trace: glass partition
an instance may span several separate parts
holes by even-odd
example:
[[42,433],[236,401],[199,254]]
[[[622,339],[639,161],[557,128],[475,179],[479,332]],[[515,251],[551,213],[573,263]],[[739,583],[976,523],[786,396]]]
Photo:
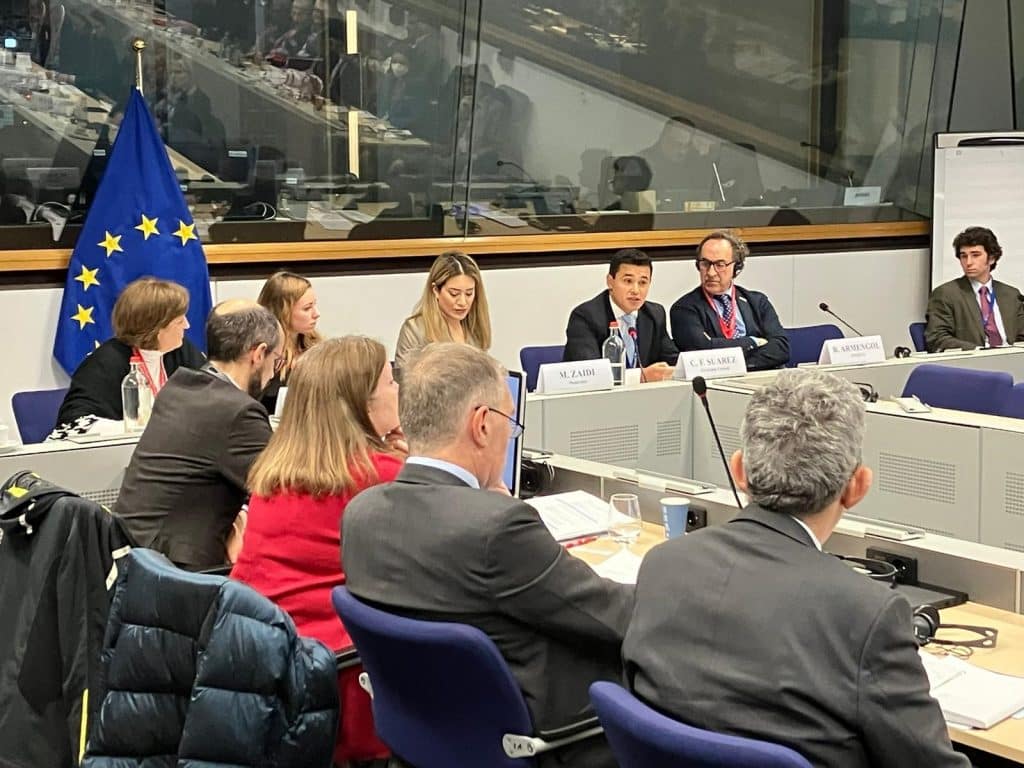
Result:
[[489,235],[916,220],[929,213],[931,131],[945,129],[964,0],[734,0],[697,4],[682,0],[391,0],[165,0],[157,4],[127,0],[27,0],[4,4],[0,81],[0,239],[3,249],[71,247],[96,190],[135,74],[130,40],[144,38],[144,92],[205,243],[246,243]]

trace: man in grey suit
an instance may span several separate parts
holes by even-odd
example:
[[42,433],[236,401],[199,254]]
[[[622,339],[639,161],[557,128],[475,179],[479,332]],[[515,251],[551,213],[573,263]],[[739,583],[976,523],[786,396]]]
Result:
[[115,510],[138,545],[156,549],[182,568],[197,570],[221,566],[228,562],[227,548],[234,529],[244,530],[245,515],[239,511],[248,497],[245,484],[250,466],[269,441],[271,432],[266,410],[257,400],[282,360],[283,332],[271,312],[250,301],[232,300],[217,305],[208,318],[206,328],[209,363],[200,370],[178,368],[157,396],[148,425],[142,435],[126,471]]
[[[567,725],[589,714],[588,686],[597,679],[618,680],[621,675],[620,647],[632,606],[632,588],[600,578],[585,563],[569,555],[552,537],[533,508],[509,495],[500,482],[509,441],[521,427],[508,416],[513,406],[502,367],[487,354],[467,344],[428,344],[404,370],[399,402],[400,419],[411,453],[396,481],[365,490],[349,503],[342,521],[342,558],[348,587],[355,596],[396,613],[420,619],[462,622],[475,626],[492,638],[524,693],[535,727],[542,730]],[[612,766],[616,765],[602,736],[543,756],[543,766]]]
[[741,430],[741,449],[731,458],[732,473],[753,502],[727,524],[668,541],[648,552],[639,572],[635,610],[623,647],[627,683],[637,696],[657,709],[694,727],[783,744],[822,768],[967,767],[967,759],[953,751],[939,707],[932,698],[912,630],[911,607],[901,594],[860,574],[821,548],[846,510],[859,502],[870,488],[872,472],[860,463],[865,414],[860,394],[852,384],[827,373],[786,370],[751,399]]
[[993,347],[1024,341],[1024,299],[1016,287],[993,280],[991,275],[1002,255],[1002,249],[994,233],[985,227],[970,227],[957,235],[953,242],[954,253],[964,272],[963,276],[936,287],[930,296],[927,308],[925,338],[928,351],[935,352],[947,349],[973,349],[980,346]]

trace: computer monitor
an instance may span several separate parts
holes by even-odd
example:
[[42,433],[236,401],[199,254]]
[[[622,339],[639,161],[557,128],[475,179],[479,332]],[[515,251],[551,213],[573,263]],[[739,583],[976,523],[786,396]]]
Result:
[[[517,497],[519,493],[520,477],[522,455],[523,435],[509,442],[508,450],[503,475],[503,481],[510,491],[513,497]],[[524,403],[526,390],[523,373],[518,371],[508,371],[507,382],[513,400],[513,410],[509,415],[520,423],[524,423],[525,413]]]

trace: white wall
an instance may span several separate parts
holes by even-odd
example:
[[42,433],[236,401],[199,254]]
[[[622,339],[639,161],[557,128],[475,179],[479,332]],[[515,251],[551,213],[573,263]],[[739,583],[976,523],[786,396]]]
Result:
[[[881,333],[887,349],[909,344],[908,323],[923,319],[929,287],[929,262],[927,249],[768,256],[752,257],[739,283],[768,294],[786,327],[831,322],[816,306],[823,301],[865,333]],[[493,354],[509,367],[518,367],[518,351],[521,346],[564,343],[564,326],[572,308],[604,288],[605,264],[485,270],[485,283],[490,302],[494,337]],[[0,325],[17,331],[8,335],[3,351],[4,367],[0,377],[0,421],[15,427],[9,399],[17,391],[67,386],[68,379],[51,356],[62,288],[3,290],[0,308]],[[379,338],[392,353],[399,327],[421,293],[426,273],[317,277],[313,281],[320,299],[321,328],[326,335],[360,333]],[[693,261],[657,261],[650,299],[668,305],[698,284]],[[257,296],[261,280],[216,280],[213,287],[214,299]]]

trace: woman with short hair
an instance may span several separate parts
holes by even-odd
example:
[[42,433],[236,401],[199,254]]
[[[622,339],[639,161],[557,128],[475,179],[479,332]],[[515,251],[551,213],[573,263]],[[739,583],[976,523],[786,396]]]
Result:
[[[349,336],[324,341],[304,354],[293,370],[279,427],[249,472],[250,501],[241,550],[231,574],[273,600],[291,615],[301,635],[318,638],[334,650],[348,649],[353,643],[332,608],[330,591],[345,582],[344,564],[340,561],[340,533],[343,514],[351,498],[367,487],[395,479],[408,452],[398,422],[398,389],[383,345],[366,337]],[[387,749],[375,736],[369,697],[358,685],[359,667],[341,671],[339,683],[342,702],[336,762],[375,759],[387,756]]]
[[401,327],[396,345],[395,362],[400,371],[412,353],[433,342],[454,342],[470,344],[486,352],[491,346],[491,328],[488,304],[479,267],[473,258],[463,252],[451,251],[439,255],[431,267],[422,297]]
[[186,316],[189,304],[189,292],[178,283],[145,276],[126,286],[116,301],[112,315],[113,337],[99,346],[83,360],[72,376],[68,392],[58,413],[57,426],[71,423],[86,415],[113,420],[123,419],[121,384],[128,372],[132,361],[142,362],[141,370],[146,383],[156,397],[169,376],[179,367],[199,369],[207,362],[202,352],[184,337],[184,332],[190,327]]

